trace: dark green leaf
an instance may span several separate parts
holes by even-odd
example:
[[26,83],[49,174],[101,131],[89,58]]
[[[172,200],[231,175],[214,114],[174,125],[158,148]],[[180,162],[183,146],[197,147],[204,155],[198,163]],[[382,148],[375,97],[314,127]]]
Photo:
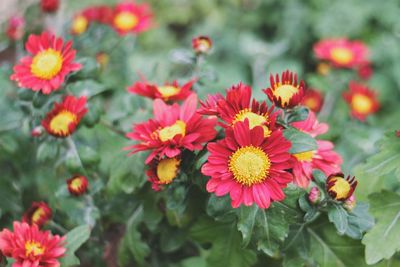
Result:
[[310,151],[318,149],[317,148],[317,144],[314,138],[313,138],[308,134],[300,131],[294,128],[289,128],[284,130],[284,134],[285,138],[289,140],[292,144],[290,151],[292,154]]

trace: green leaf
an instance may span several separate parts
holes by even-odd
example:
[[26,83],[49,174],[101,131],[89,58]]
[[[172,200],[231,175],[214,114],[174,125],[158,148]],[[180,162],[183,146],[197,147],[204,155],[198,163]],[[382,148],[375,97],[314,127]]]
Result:
[[300,131],[294,128],[289,128],[284,130],[284,134],[285,138],[289,140],[292,144],[291,148],[289,152],[293,154],[315,150],[317,149],[317,144],[314,138],[313,138],[308,134]]
[[82,80],[84,81],[79,81],[68,84],[67,89],[67,90],[72,92],[75,95],[84,95],[90,98],[94,96],[102,93],[108,89],[103,85],[93,80]]
[[366,260],[368,264],[373,264],[383,259],[388,259],[393,256],[394,253],[400,250],[400,244],[399,240],[400,232],[400,195],[389,191],[383,191],[380,193],[374,193],[369,197],[371,205],[370,211],[376,219],[376,224],[363,238],[362,242],[365,246]]
[[61,260],[61,266],[66,266],[64,267],[79,265],[80,263],[79,259],[75,256],[75,252],[89,239],[91,230],[89,226],[87,225],[82,225],[75,228],[66,234],[66,243],[65,248],[67,249],[66,254]]
[[345,233],[348,227],[348,215],[346,210],[339,204],[335,203],[335,204],[330,205],[328,212],[328,217],[330,222],[332,222],[335,226],[339,234],[342,235]]
[[303,106],[297,106],[290,112],[287,120],[289,123],[292,122],[303,121],[307,119],[309,113],[309,109]]
[[374,226],[374,219],[371,215],[368,210],[370,206],[366,203],[358,202],[356,206],[348,215],[348,227],[345,234],[350,237],[356,239],[361,239],[366,231],[370,229]]
[[323,172],[317,169],[316,168],[313,172],[313,178],[315,182],[319,187],[321,189],[325,189],[326,185],[326,180],[327,178]]

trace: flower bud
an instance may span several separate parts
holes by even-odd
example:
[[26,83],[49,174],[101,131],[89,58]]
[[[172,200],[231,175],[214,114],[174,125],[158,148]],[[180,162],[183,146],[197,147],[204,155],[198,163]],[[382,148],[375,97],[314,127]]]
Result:
[[350,176],[344,179],[344,174],[342,173],[336,173],[338,174],[333,174],[328,177],[327,180],[327,190],[330,196],[334,199],[340,201],[344,201],[350,198],[352,195],[357,185],[357,180],[356,182],[354,175],[351,179]]
[[88,188],[88,181],[86,177],[81,175],[76,175],[71,178],[67,180],[68,191],[69,191],[71,195],[78,196],[80,196],[86,193]]
[[317,204],[320,200],[321,196],[321,193],[319,189],[317,188],[319,187],[312,187],[308,195],[308,198],[309,202],[313,204]]
[[40,137],[43,133],[44,132],[43,127],[39,126],[37,126],[33,128],[31,132],[31,136],[34,137]]
[[351,212],[354,208],[356,205],[356,199],[354,194],[353,194],[344,202],[344,206],[347,211]]
[[40,228],[50,220],[52,216],[52,209],[44,202],[33,202],[28,210],[27,209],[23,215],[22,221],[27,223],[30,225],[36,225]]
[[398,131],[397,129],[395,133],[397,137],[400,137],[400,129]]
[[196,54],[204,54],[209,52],[209,51],[212,47],[212,40],[207,36],[199,36],[192,39],[192,47]]
[[41,0],[41,7],[42,11],[48,13],[52,13],[58,10],[59,6],[59,0]]

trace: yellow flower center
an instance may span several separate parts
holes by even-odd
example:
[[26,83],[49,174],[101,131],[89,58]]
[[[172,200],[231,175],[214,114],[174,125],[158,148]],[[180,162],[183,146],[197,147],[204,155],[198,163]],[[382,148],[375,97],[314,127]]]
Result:
[[330,72],[331,66],[330,68],[329,64],[325,63],[319,63],[317,67],[317,72],[322,75],[324,76],[326,75]]
[[347,48],[339,47],[332,49],[330,54],[331,54],[332,59],[336,62],[340,64],[346,64],[350,63],[353,59],[353,55],[352,51]]
[[40,207],[38,207],[34,212],[32,215],[31,220],[35,225],[41,218],[41,217],[45,215],[45,211]]
[[81,15],[79,15],[73,19],[72,25],[72,29],[73,33],[78,34],[78,35],[83,33],[85,32],[87,28],[89,23],[86,17]]
[[198,45],[197,49],[202,52],[204,52],[208,51],[211,47],[211,45],[209,41],[205,39],[201,39],[198,41]]
[[74,191],[79,191],[82,186],[82,181],[80,177],[76,177],[78,178],[75,178],[71,181],[70,186]]
[[33,241],[29,241],[25,243],[25,253],[26,257],[33,256],[40,256],[44,254],[45,249],[39,242]]
[[67,135],[71,132],[69,130],[69,125],[72,123],[77,123],[77,115],[69,111],[64,110],[59,113],[54,117],[52,119],[49,125],[51,130],[56,134]]
[[158,164],[156,170],[159,181],[164,184],[168,184],[172,182],[176,177],[178,170],[180,162],[181,161],[175,158],[165,158],[167,159],[162,159]]
[[352,98],[351,102],[351,106],[353,110],[357,111],[359,113],[364,114],[368,114],[371,110],[372,106],[372,102],[370,98],[368,96],[361,94],[355,94]]
[[173,125],[162,128],[164,129],[159,130],[159,136],[160,140],[164,142],[170,140],[171,140],[177,135],[185,136],[186,132],[186,126],[185,122],[181,121],[182,120],[177,120]]
[[315,153],[315,151],[305,151],[307,152],[302,152],[294,154],[293,155],[297,160],[301,161],[305,161],[309,162],[313,160],[312,159]]
[[271,164],[270,160],[268,156],[261,148],[252,146],[245,146],[247,147],[242,147],[237,150],[230,156],[229,163],[229,169],[232,173],[236,181],[241,184],[246,186],[250,186],[261,182],[267,178]]
[[62,68],[63,58],[60,52],[50,48],[40,52],[34,56],[32,61],[31,68],[31,73],[38,78],[46,80],[50,80],[58,74]]
[[138,17],[133,14],[130,12],[119,12],[114,19],[114,23],[118,29],[125,31],[131,30],[137,25],[139,21]]
[[336,199],[342,199],[347,198],[349,193],[351,189],[351,185],[344,179],[340,177],[335,177],[331,180],[334,182],[334,185],[329,188],[328,190],[336,193]]
[[265,125],[268,121],[268,119],[267,115],[260,115],[253,112],[250,109],[246,108],[237,113],[231,125],[235,125],[235,124],[240,121],[244,122],[246,118],[247,120],[248,118],[250,130],[257,126],[262,126],[264,130],[264,137],[266,137],[270,136],[271,132],[267,126]]
[[164,86],[160,86],[157,88],[160,93],[163,97],[163,98],[168,99],[168,98],[177,94],[180,92],[180,88],[174,86],[168,85]]
[[281,98],[282,104],[284,105],[288,104],[293,96],[294,95],[299,92],[298,87],[296,87],[290,84],[281,84],[279,83],[273,91],[273,93],[277,98]]

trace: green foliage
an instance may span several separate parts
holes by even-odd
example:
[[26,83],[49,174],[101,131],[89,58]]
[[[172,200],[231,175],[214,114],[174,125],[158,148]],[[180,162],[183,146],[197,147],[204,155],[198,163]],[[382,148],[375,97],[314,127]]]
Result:
[[294,128],[289,128],[284,130],[284,137],[291,141],[292,145],[290,151],[292,154],[310,151],[318,149],[317,148],[317,144],[314,138],[313,138],[308,134],[300,131]]
[[91,233],[89,226],[85,225],[81,225],[73,229],[67,233],[65,237],[66,239],[66,243],[65,247],[67,250],[66,255],[62,258],[61,262],[62,266],[67,266],[65,267],[79,265],[80,263],[79,259],[75,256],[75,252],[88,240],[90,236],[90,231]]

